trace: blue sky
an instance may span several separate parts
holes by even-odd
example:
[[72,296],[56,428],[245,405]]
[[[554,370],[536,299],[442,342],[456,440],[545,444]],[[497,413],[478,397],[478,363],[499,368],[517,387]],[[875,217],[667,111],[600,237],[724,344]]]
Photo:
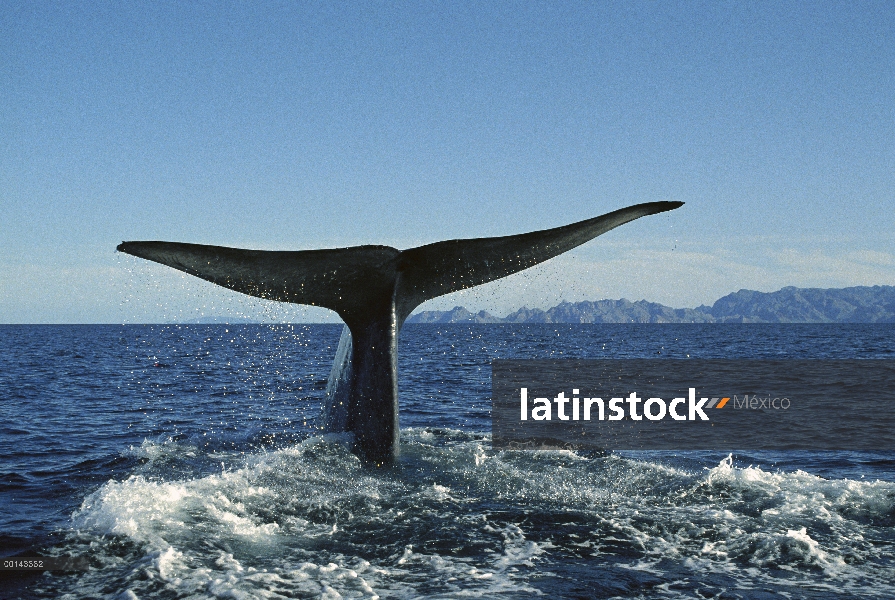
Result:
[[253,300],[113,250],[119,241],[155,239],[268,249],[304,249],[376,243],[405,248],[442,239],[503,235],[567,224],[641,201],[681,200],[685,207],[624,226],[564,256],[494,284],[431,301],[421,309],[445,309],[458,304],[503,315],[522,306],[547,308],[563,299],[643,298],[676,306],[696,306],[741,288],[771,291],[786,285],[825,287],[895,283],[895,3],[832,3],[578,3],[18,2],[0,1],[0,323],[83,322],[158,322],[229,313],[269,320],[334,320],[333,313]]

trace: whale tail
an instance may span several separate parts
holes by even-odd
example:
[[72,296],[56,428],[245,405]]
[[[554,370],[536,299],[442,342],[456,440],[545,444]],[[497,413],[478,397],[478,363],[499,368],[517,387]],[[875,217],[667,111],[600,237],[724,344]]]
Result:
[[267,299],[329,308],[338,313],[349,326],[365,321],[369,312],[394,304],[401,322],[422,302],[442,295],[483,284],[531,267],[572,249],[612,229],[637,218],[678,208],[683,202],[651,202],[628,207],[594,218],[561,227],[511,236],[442,241],[402,251],[386,246],[369,245],[335,249],[296,251],[261,251],[185,243],[154,241],[122,242],[116,250],[166,265],[235,291]]
[[401,251],[390,247],[372,245],[323,250],[291,251],[264,251],[162,241],[122,242],[116,250],[178,269],[221,286],[253,296],[279,301],[325,307],[337,311],[351,332],[347,342],[343,341],[330,379],[329,404],[341,406],[329,420],[332,425],[355,433],[357,449],[362,456],[376,463],[386,462],[397,453],[397,336],[401,326],[414,308],[426,300],[493,281],[544,262],[636,218],[679,208],[681,202],[651,202],[624,208],[604,215],[565,226],[511,236],[443,241]]

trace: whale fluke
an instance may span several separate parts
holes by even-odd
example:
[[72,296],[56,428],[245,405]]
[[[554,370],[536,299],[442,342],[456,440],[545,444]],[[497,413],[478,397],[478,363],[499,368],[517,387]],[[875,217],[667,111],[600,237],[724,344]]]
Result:
[[562,227],[510,236],[443,241],[402,251],[386,246],[369,245],[327,250],[285,251],[264,251],[162,241],[122,242],[117,250],[178,269],[221,286],[253,296],[279,301],[325,307],[336,311],[346,323],[327,391],[327,424],[330,430],[351,431],[355,436],[355,450],[365,461],[382,465],[398,455],[397,337],[402,325],[414,308],[426,300],[486,283],[536,265],[576,247],[612,229],[637,218],[678,208],[682,202],[654,202],[640,204]]

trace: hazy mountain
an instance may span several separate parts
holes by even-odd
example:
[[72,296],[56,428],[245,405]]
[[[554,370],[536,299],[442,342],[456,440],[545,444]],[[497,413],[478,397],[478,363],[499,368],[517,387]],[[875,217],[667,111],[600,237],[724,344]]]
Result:
[[786,287],[773,293],[764,293],[747,290],[741,290],[721,298],[711,308],[699,307],[719,320],[725,321],[760,322],[837,322],[868,323],[895,322],[895,286],[863,286],[837,289],[826,289]]
[[462,307],[459,306],[449,311],[426,311],[410,316],[407,321],[409,323],[499,323],[506,322],[506,320],[492,315],[484,311],[474,314]]
[[450,311],[426,311],[409,317],[407,323],[713,323],[717,322],[772,323],[847,323],[872,323],[895,322],[895,286],[862,286],[837,289],[804,288],[788,287],[768,293],[742,289],[719,299],[711,307],[705,306],[678,309],[642,300],[634,302],[625,299],[588,301],[574,303],[564,302],[547,310],[523,308],[503,318],[494,316],[484,311],[474,314],[462,307],[456,307]]

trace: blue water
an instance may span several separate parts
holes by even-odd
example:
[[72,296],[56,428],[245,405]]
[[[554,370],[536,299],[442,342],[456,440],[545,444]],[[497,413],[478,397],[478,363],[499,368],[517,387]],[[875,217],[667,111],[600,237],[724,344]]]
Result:
[[895,459],[892,453],[496,452],[490,448],[490,361],[494,358],[668,357],[673,358],[891,358],[895,352],[895,325],[407,325],[401,335],[400,356],[402,458],[392,469],[364,469],[338,436],[321,436],[315,425],[341,326],[0,326],[0,555],[68,554],[89,556],[89,572],[0,577],[0,597],[46,598],[521,597],[730,598],[889,598],[895,596]]

